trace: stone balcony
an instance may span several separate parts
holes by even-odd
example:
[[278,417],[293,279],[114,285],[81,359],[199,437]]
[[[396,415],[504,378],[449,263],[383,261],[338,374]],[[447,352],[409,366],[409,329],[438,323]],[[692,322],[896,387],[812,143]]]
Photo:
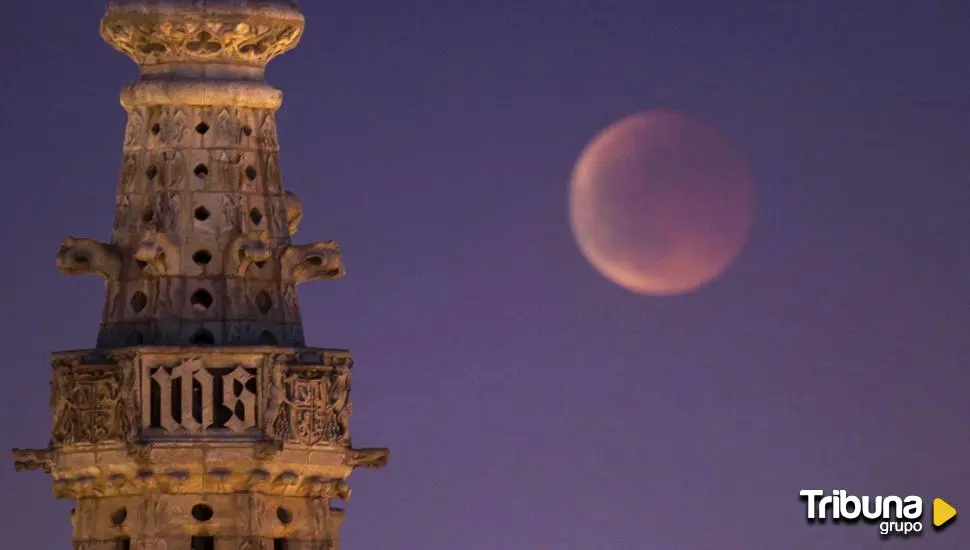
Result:
[[156,488],[172,493],[218,492],[225,493],[244,491],[293,496],[314,495],[347,499],[349,491],[344,480],[355,467],[381,467],[388,456],[386,449],[352,449],[349,432],[351,355],[345,350],[267,347],[160,347],[141,346],[114,350],[83,350],[54,353],[51,403],[54,419],[50,443],[46,449],[15,450],[15,461],[19,469],[43,469],[53,475],[55,495],[66,499],[94,495],[137,495]]

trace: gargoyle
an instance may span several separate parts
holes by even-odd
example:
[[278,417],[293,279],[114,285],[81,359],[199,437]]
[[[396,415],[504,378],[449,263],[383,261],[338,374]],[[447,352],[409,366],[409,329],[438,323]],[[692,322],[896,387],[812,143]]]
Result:
[[91,239],[69,237],[62,240],[57,256],[57,267],[63,273],[69,275],[78,275],[94,273],[107,280],[116,279],[120,273],[121,261],[117,248],[112,245],[101,243]]
[[267,261],[272,257],[272,243],[267,231],[257,231],[237,236],[231,243],[226,258],[226,273],[242,276],[247,272],[252,265]]
[[342,278],[345,274],[345,269],[342,263],[340,249],[335,241],[324,241],[307,245],[290,245],[285,248],[281,257],[282,275],[297,284],[313,280]]
[[177,247],[166,235],[154,232],[147,232],[143,237],[133,256],[142,268],[156,275],[163,275],[171,273],[177,273],[179,269],[179,255]]
[[16,471],[30,471],[41,470],[48,474],[52,471],[54,460],[53,452],[49,449],[26,449],[14,448],[12,454]]
[[363,448],[359,449],[347,449],[343,459],[344,464],[353,468],[382,468],[387,465],[389,454],[389,449],[385,448]]
[[301,201],[295,194],[290,191],[285,191],[285,202],[286,218],[288,226],[288,231],[291,236],[296,233],[303,216],[303,206]]

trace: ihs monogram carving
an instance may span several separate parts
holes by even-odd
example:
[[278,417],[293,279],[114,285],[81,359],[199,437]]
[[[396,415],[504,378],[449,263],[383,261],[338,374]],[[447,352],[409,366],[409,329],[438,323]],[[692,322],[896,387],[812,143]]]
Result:
[[51,406],[54,418],[51,440],[51,446],[56,446],[113,441],[125,442],[131,440],[136,432],[138,419],[132,416],[132,402],[137,398],[134,392],[134,370],[131,365],[91,366],[77,364],[67,365],[55,365],[52,383]]
[[[192,358],[172,367],[157,367],[152,369],[150,376],[152,382],[150,391],[152,403],[159,404],[151,410],[151,427],[172,433],[199,433],[211,430],[222,430],[232,432],[242,432],[256,428],[257,399],[256,372],[242,367],[228,368],[208,368],[200,358]],[[180,403],[179,410],[175,409],[176,402]]]

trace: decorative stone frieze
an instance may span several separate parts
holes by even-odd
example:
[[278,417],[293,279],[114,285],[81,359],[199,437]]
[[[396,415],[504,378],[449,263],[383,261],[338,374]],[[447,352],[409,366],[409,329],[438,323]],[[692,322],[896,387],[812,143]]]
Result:
[[217,3],[198,6],[175,2],[167,3],[145,2],[141,5],[126,3],[109,8],[101,23],[101,35],[105,41],[143,67],[167,64],[193,62],[202,63],[218,61],[234,64],[263,66],[275,57],[295,47],[298,43],[304,29],[304,18],[296,9],[282,4],[254,4],[238,3],[221,6]]

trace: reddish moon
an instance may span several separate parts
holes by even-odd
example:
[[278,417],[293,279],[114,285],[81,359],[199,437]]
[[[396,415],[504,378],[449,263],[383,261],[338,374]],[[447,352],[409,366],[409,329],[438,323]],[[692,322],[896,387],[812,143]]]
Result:
[[746,164],[725,140],[704,123],[690,116],[670,111],[649,111],[630,116],[608,127],[595,137],[580,155],[572,175],[569,204],[572,229],[582,254],[601,274],[627,290],[643,295],[668,296],[689,293],[711,282],[735,261],[748,238],[754,211],[754,185]]

